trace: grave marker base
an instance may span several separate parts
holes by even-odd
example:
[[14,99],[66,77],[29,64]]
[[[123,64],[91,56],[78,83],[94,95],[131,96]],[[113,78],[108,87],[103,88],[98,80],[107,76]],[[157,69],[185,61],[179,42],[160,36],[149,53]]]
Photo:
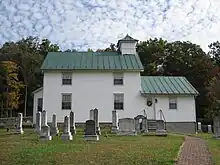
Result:
[[99,136],[97,135],[84,135],[84,140],[89,141],[99,141]]

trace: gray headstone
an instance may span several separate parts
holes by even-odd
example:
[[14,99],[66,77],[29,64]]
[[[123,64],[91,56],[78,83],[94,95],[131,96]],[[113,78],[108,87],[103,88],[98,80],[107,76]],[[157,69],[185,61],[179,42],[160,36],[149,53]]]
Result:
[[65,116],[64,119],[64,129],[63,133],[61,137],[62,140],[72,140],[73,138],[70,131],[70,121],[68,116]]
[[36,114],[36,122],[35,131],[40,134],[41,130],[41,112],[38,111]]
[[213,137],[217,139],[220,139],[220,116],[215,116],[213,119],[213,127],[214,133]]
[[112,112],[112,131],[113,133],[117,133],[119,131],[118,122],[118,114],[116,110],[115,110],[113,111]]
[[16,133],[21,134],[25,133],[24,132],[22,127],[23,117],[22,113],[18,113],[18,122],[16,128]]
[[87,120],[86,123],[85,128],[85,132],[84,139],[86,140],[90,140],[95,141],[99,140],[99,137],[96,132],[96,128],[95,121],[93,120]]
[[208,133],[212,133],[212,126],[210,125],[208,125]]
[[47,113],[44,109],[42,112],[42,118],[41,121],[42,119],[41,123],[42,121],[42,126],[47,126]]
[[52,137],[50,135],[50,128],[47,124],[47,113],[44,109],[44,111],[42,111],[42,123],[40,135],[40,139],[43,140],[52,140]]
[[90,120],[94,120],[94,110],[92,108],[90,111]]
[[162,120],[157,120],[157,125],[156,136],[167,136],[167,133],[165,129],[165,122]]
[[94,118],[96,129],[96,131],[97,135],[101,135],[100,127],[99,126],[98,114],[98,110],[96,107],[94,110]]
[[51,133],[52,136],[56,136],[60,133],[59,132],[57,125],[57,119],[56,114],[53,114],[52,119]]
[[76,134],[75,121],[75,116],[74,112],[71,111],[70,114],[70,131],[72,135]]
[[123,135],[136,136],[137,134],[137,132],[135,130],[135,120],[132,118],[121,118],[123,119],[119,119],[119,130],[118,135]]
[[52,140],[52,137],[50,135],[50,127],[47,125],[45,125],[41,127],[40,140]]
[[139,115],[134,118],[135,120],[135,129],[137,132],[141,132],[148,133],[148,132],[147,117],[146,117],[142,115]]

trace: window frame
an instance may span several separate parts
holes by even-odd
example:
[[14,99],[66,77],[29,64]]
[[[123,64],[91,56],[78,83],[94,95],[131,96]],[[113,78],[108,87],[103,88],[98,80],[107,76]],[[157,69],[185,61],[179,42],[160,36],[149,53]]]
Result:
[[[61,93],[61,110],[72,110],[72,93]],[[66,96],[68,96],[66,95],[70,96],[70,101],[63,101],[65,99],[62,97]],[[64,108],[66,107],[62,104],[64,103],[68,103],[70,102],[70,105],[66,105],[71,107],[69,108]]]
[[[114,101],[114,105],[113,103],[114,109],[115,110],[124,110],[124,99],[125,101],[124,97],[124,93],[114,93],[113,95]],[[116,97],[122,97],[120,99],[116,99]],[[118,100],[118,104],[117,102]],[[121,104],[123,105],[120,105]]]
[[[62,72],[62,76],[61,74],[62,80],[62,85],[66,86],[67,85],[72,85],[72,73],[70,72]],[[68,76],[70,78],[65,78],[65,76]],[[70,81],[70,83],[64,83],[67,82]]]
[[[37,110],[38,112],[42,112],[43,109],[43,98],[37,98]],[[41,109],[39,108],[39,102],[41,102],[42,103],[41,107],[42,106]],[[41,101],[38,101],[41,100]],[[40,109],[40,110],[39,110]]]
[[[122,72],[114,72],[113,75],[113,85],[117,86],[120,85],[118,86],[122,85],[120,86],[124,85],[124,73]],[[120,82],[121,81],[121,83],[117,83]]]
[[169,109],[172,110],[177,110],[178,108],[178,106],[177,97],[169,97]]

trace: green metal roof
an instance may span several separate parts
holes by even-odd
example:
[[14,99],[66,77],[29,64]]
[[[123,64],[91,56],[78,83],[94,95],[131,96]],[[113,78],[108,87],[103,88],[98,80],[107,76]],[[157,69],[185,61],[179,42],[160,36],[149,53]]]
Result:
[[179,94],[194,95],[198,95],[198,91],[193,87],[185,77],[181,77],[165,76],[142,76],[141,79],[142,94]]
[[84,69],[95,70],[142,70],[144,69],[142,64],[139,58],[139,56],[135,55],[123,55],[119,54],[116,52],[49,52],[46,57],[41,67],[42,70],[52,69],[54,70],[71,69],[69,70],[75,69],[80,70]]

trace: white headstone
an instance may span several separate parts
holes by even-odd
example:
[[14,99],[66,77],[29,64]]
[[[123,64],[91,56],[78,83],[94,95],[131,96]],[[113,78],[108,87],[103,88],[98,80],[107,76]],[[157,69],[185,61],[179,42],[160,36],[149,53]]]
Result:
[[36,122],[35,131],[40,134],[41,130],[41,112],[38,111],[36,114]]
[[42,122],[42,126],[47,126],[47,113],[44,109],[42,112],[42,120],[41,118]]
[[119,129],[118,124],[118,114],[116,110],[115,110],[113,111],[112,112],[112,131],[113,133],[117,133]]
[[75,116],[74,112],[71,111],[70,114],[70,131],[72,135],[76,134],[75,121]]
[[136,131],[135,130],[135,120],[132,118],[121,118],[123,119],[119,119],[119,130],[118,135],[129,135],[133,136],[137,135]]
[[52,140],[52,137],[50,135],[50,128],[47,124],[47,113],[44,109],[42,112],[42,125],[41,129],[40,138],[42,140]]
[[212,133],[212,126],[210,125],[208,125],[208,133]]
[[52,119],[51,133],[52,136],[55,136],[59,134],[59,131],[57,125],[57,119],[56,114],[53,114]]
[[70,131],[70,123],[69,116],[65,116],[64,119],[64,129],[63,133],[61,137],[62,140],[72,140],[73,138]]
[[201,122],[196,123],[198,124],[198,132],[202,132],[202,126]]
[[22,113],[18,113],[18,121],[16,129],[16,132],[20,134],[23,134],[24,132],[22,127],[23,117]]
[[97,135],[101,135],[100,127],[99,126],[98,114],[98,110],[96,107],[94,110],[94,119],[96,127],[96,131]]

